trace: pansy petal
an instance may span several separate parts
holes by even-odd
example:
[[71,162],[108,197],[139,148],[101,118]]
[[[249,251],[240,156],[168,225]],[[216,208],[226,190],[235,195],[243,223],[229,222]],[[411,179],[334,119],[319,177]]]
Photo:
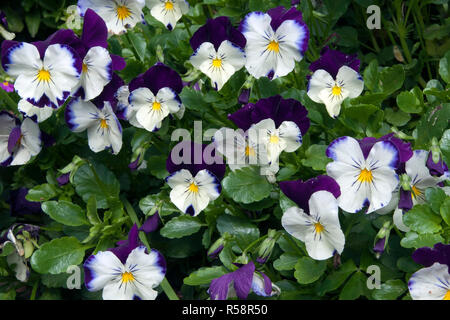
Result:
[[358,72],[347,66],[342,66],[339,71],[336,77],[336,83],[340,84],[347,93],[346,96],[351,98],[355,98],[359,96],[362,92],[364,88],[364,83],[361,77]]
[[450,290],[450,274],[446,265],[436,263],[429,267],[421,269],[412,275],[408,283],[409,292],[413,300],[443,300]]
[[300,130],[296,124],[294,122],[290,121],[284,121],[279,128],[279,137],[285,141],[286,146],[284,150],[286,152],[294,152],[301,146],[302,142],[302,136]]
[[400,231],[405,232],[409,232],[410,230],[410,228],[405,225],[403,221],[403,216],[404,214],[402,209],[396,208],[393,215],[393,220],[394,224]]
[[112,282],[114,278],[120,277],[123,271],[123,266],[119,259],[110,251],[100,251],[95,255],[91,255],[84,263],[85,276],[85,280],[86,288],[90,291],[97,291],[103,289],[107,284]]
[[83,71],[81,77],[81,85],[84,91],[84,100],[86,101],[91,100],[98,96],[102,92],[104,87],[112,80],[112,61],[108,51],[104,48],[97,46],[89,49],[83,61]]
[[311,221],[311,217],[308,215],[301,209],[297,207],[291,207],[284,212],[281,221],[283,227],[289,234],[298,239],[305,242],[306,235],[310,232],[312,224]]
[[[152,249],[148,255],[146,252],[146,246],[141,246],[136,248],[132,251],[128,257],[126,262],[126,266],[132,273],[135,278],[136,282],[140,283],[145,284],[145,287],[154,288],[160,284],[165,277],[166,269],[166,263],[164,257],[156,250]],[[144,299],[143,297],[140,298]]]

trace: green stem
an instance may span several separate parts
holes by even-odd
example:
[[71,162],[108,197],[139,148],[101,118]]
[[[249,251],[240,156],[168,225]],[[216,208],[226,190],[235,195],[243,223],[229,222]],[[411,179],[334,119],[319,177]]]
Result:
[[[161,283],[160,285],[163,290],[169,299],[170,300],[179,300],[179,297],[178,297],[168,281],[166,277],[165,277]],[[135,211],[130,203],[127,199],[123,198],[122,200],[126,209],[126,210],[132,221],[134,223],[140,228],[141,224],[139,220]],[[139,233],[139,237],[140,239],[144,244],[147,248],[150,253],[151,249],[151,248],[147,238],[144,232],[140,231]]]
[[17,110],[18,104],[14,102],[14,100],[9,96],[5,90],[1,89],[0,90],[0,99],[2,99],[6,104],[9,108],[8,108],[9,110],[14,112]]
[[190,23],[188,23],[188,18],[187,20],[183,14],[182,19],[182,20],[185,26],[185,28],[189,36],[189,38],[193,38],[191,37],[193,36],[190,30]]
[[243,252],[243,256],[244,255],[253,247],[257,244],[262,241],[268,237],[268,235],[264,235],[266,236],[261,237],[254,241],[248,246],[247,247]]
[[137,52],[136,48],[135,48],[133,43],[129,37],[129,35],[126,31],[125,36],[125,37],[128,42],[130,48],[131,46],[131,48],[136,59],[136,60],[140,61],[141,60],[138,53]]
[[37,291],[39,284],[39,278],[38,281],[37,279],[33,285],[31,294],[30,299],[31,300],[35,300]]

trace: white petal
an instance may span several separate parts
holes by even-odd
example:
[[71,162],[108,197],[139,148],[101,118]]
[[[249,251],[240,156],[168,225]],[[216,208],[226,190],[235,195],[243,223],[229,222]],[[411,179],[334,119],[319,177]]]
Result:
[[36,76],[36,72],[42,67],[42,63],[38,49],[34,45],[27,43],[23,42],[10,48],[5,55],[3,63],[5,70],[10,76],[17,77],[23,76],[24,77],[30,77],[34,78]]
[[[166,269],[164,260],[160,254],[156,250],[152,250],[149,254],[145,253],[147,247],[141,246],[134,249],[129,255],[126,262],[126,268],[132,272],[136,282],[144,285],[144,288],[150,289],[154,288],[160,284],[164,278]],[[153,290],[149,291],[145,290],[144,294],[148,292],[152,293]],[[145,298],[140,296],[141,300]]]
[[110,283],[115,279],[120,283],[121,275],[124,271],[124,267],[118,257],[110,251],[101,251],[94,255],[91,256],[85,261],[84,266],[90,273],[92,280],[85,284],[89,291],[96,291],[100,290]]
[[412,157],[405,163],[405,170],[407,174],[411,177],[411,184],[415,186],[424,192],[426,188],[436,186],[439,180],[429,174],[429,170],[426,166],[426,164],[429,152],[424,150],[415,150]]
[[373,179],[372,183],[370,183],[370,206],[367,212],[368,213],[372,212],[386,206],[390,203],[392,197],[392,193],[398,185],[398,177],[394,170],[387,167],[381,167],[377,169],[372,171]]
[[84,100],[86,101],[91,100],[100,95],[106,85],[111,81],[112,75],[112,60],[109,53],[105,48],[98,46],[90,48],[83,61],[87,68],[87,72],[82,72],[81,79],[81,85],[84,90]]
[[380,142],[375,143],[370,151],[366,161],[367,164],[371,170],[377,170],[374,168],[382,167],[386,166],[393,169],[396,169],[397,164],[399,157],[397,148],[390,142],[382,141],[378,141]]
[[93,103],[89,102],[85,102],[78,98],[78,99],[71,101],[68,105],[65,112],[66,121],[70,129],[74,132],[82,132],[88,128],[93,126],[97,122],[99,112],[97,107]]
[[291,207],[284,212],[281,221],[283,227],[289,234],[298,239],[305,242],[306,235],[312,232],[314,228],[311,217],[304,212],[301,208],[295,207]]
[[12,166],[19,165],[23,165],[27,163],[31,158],[32,157],[29,150],[26,148],[22,146],[13,154],[13,159],[10,165]]
[[39,127],[34,121],[29,118],[25,118],[21,126],[21,132],[23,136],[21,142],[22,146],[29,150],[31,156],[38,155],[42,148],[40,135],[41,133]]
[[217,52],[219,57],[224,57],[223,59],[226,63],[231,65],[234,69],[234,71],[237,71],[241,69],[245,64],[246,60],[244,51],[239,47],[235,45],[231,42],[227,40],[224,40],[219,47]]
[[170,175],[167,179],[167,184],[172,188],[174,188],[181,185],[185,187],[191,185],[189,184],[193,181],[193,177],[192,175],[188,170],[184,169],[182,169]]
[[103,290],[102,295],[103,300],[133,300],[136,295],[136,285],[130,282],[124,284],[120,280],[116,280],[108,283],[104,286]]
[[216,176],[209,171],[204,169],[197,173],[194,179],[195,183],[200,188],[198,192],[207,195],[210,201],[212,201],[218,198],[220,194],[220,189],[221,185],[219,181]]
[[320,95],[323,90],[329,88],[329,85],[333,84],[334,80],[330,74],[326,70],[320,69],[314,72],[309,81],[307,94],[311,100],[317,103],[324,103]]
[[175,113],[179,111],[181,106],[181,103],[176,94],[173,90],[167,87],[164,87],[159,90],[156,97],[156,100],[165,105],[165,106],[169,111],[171,113]]
[[21,99],[18,104],[18,110],[25,115],[30,118],[34,116],[36,116],[37,120],[39,123],[43,122],[49,118],[50,118],[53,113],[54,109],[51,107],[46,106],[42,108],[43,107],[39,107],[35,106],[24,99]]
[[295,122],[289,121],[284,121],[280,126],[278,129],[279,131],[279,135],[280,139],[284,140],[286,146],[284,150],[286,152],[293,152],[295,151],[301,146],[302,142],[302,136],[299,128]]
[[442,300],[446,294],[450,289],[450,275],[448,271],[448,266],[436,262],[430,267],[421,269],[412,275],[408,283],[409,291],[413,300]]
[[327,156],[335,161],[342,162],[351,166],[356,166],[360,169],[365,160],[363,153],[357,140],[351,137],[346,136],[337,139],[332,142],[328,148],[326,152]]
[[342,86],[343,94],[346,97],[355,98],[359,96],[362,92],[364,88],[364,83],[362,77],[353,69],[347,66],[342,66],[339,70],[336,76],[336,82]]
[[399,201],[399,196],[398,187],[397,189],[393,191],[391,199],[388,205],[387,205],[380,209],[376,210],[376,213],[383,215],[390,213],[396,209],[398,205]]

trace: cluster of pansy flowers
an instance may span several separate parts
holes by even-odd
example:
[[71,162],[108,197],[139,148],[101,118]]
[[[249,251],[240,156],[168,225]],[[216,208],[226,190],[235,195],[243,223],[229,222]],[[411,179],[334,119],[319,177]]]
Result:
[[[153,16],[171,30],[190,7],[185,0],[79,0],[78,7],[84,22],[82,37],[77,37],[72,30],[60,30],[46,40],[32,43],[6,41],[2,42],[2,66],[9,75],[16,78],[14,88],[21,98],[18,109],[25,116],[23,121],[7,112],[0,112],[0,164],[5,165],[20,165],[26,163],[42,149],[42,136],[38,124],[46,120],[71,97],[65,112],[66,123],[73,132],[87,132],[89,146],[95,153],[109,148],[115,155],[122,149],[122,129],[119,119],[126,120],[133,126],[151,131],[160,129],[165,118],[172,115],[181,118],[186,111],[179,96],[183,87],[181,77],[168,66],[158,63],[127,84],[114,72],[125,68],[124,59],[108,52],[107,36],[125,32],[143,20],[142,9],[147,6]],[[342,137],[330,143],[326,153],[333,161],[326,166],[327,175],[305,180],[279,182],[281,191],[297,205],[284,211],[281,221],[285,231],[305,243],[307,252],[313,259],[324,260],[344,251],[345,239],[339,223],[339,207],[346,212],[387,213],[394,210],[394,222],[400,231],[408,231],[402,220],[402,213],[423,201],[424,188],[439,186],[448,178],[448,169],[441,157],[438,162],[432,161],[430,152],[423,150],[412,151],[410,145],[390,134],[379,139]],[[166,180],[170,188],[170,199],[181,212],[194,216],[198,215],[213,201],[219,198],[226,167],[221,160],[222,154],[233,171],[256,163],[272,183],[279,168],[279,157],[282,152],[296,152],[310,126],[307,109],[295,100],[274,96],[245,105],[228,118],[240,129],[220,128],[209,146],[184,141],[174,147],[167,161],[169,176]],[[212,87],[220,91],[234,73],[244,67],[254,78],[267,77],[271,80],[289,74],[303,57],[308,45],[309,32],[299,10],[278,7],[266,12],[251,12],[235,29],[227,16],[210,19],[196,31],[190,41],[193,52],[190,63],[211,79]],[[127,241],[121,241],[116,248],[90,256],[85,262],[85,282],[89,291],[103,290],[103,299],[156,299],[156,288],[165,276],[165,260],[157,250],[148,251],[137,240],[137,227],[133,226]],[[307,94],[312,101],[324,104],[329,115],[334,118],[338,117],[343,99],[359,97],[364,87],[357,57],[325,48],[319,59],[310,65]],[[211,299],[246,298],[251,291],[262,296],[271,296],[279,293],[279,288],[251,262],[236,265],[235,270],[212,281],[209,291]],[[411,295],[414,290],[410,283]]]

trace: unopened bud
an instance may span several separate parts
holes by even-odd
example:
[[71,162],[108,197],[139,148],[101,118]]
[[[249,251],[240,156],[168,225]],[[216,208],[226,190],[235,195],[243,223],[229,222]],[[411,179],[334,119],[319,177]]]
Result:
[[269,259],[272,253],[273,249],[278,237],[278,234],[276,230],[273,230],[269,229],[267,238],[260,244],[258,251],[258,256],[256,260],[258,263],[263,264]]

